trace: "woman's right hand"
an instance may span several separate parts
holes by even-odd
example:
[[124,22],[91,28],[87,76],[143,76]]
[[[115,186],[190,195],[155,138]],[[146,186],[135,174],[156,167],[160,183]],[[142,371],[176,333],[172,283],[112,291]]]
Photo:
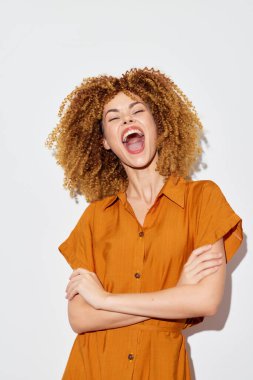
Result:
[[176,286],[196,284],[202,279],[207,276],[217,271],[217,270],[222,263],[222,253],[216,252],[210,252],[212,245],[205,245],[192,251],[187,261],[184,265],[179,279]]

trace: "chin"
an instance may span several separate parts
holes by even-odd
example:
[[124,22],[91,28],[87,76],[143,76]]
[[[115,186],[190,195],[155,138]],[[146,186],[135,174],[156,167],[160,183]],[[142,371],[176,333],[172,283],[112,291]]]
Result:
[[151,157],[147,157],[149,158],[143,157],[138,157],[131,159],[127,162],[121,162],[124,164],[130,167],[138,169],[143,169],[149,166],[152,162],[154,158],[155,154]]

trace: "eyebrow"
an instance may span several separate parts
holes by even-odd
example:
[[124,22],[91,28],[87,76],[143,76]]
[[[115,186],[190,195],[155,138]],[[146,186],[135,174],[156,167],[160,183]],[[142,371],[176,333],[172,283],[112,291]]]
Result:
[[[130,109],[135,105],[139,103],[144,105],[145,107],[145,104],[143,102],[137,101],[135,102],[134,102],[129,105],[129,109]],[[117,109],[111,109],[107,111],[105,115],[104,118],[107,114],[107,113],[112,112],[119,112],[119,110]]]

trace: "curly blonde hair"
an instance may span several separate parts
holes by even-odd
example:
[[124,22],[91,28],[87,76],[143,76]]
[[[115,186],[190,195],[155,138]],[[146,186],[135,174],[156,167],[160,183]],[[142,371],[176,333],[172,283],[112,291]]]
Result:
[[102,144],[103,132],[102,119],[104,106],[119,92],[123,92],[134,100],[138,100],[135,96],[141,98],[150,108],[157,127],[157,144],[158,158],[156,170],[166,179],[171,175],[187,177],[203,151],[200,144],[201,136],[200,132],[203,128],[195,109],[186,96],[173,81],[159,70],[144,68],[133,68],[125,72],[120,78],[104,75],[86,78],[62,101],[58,114],[60,121],[48,136],[45,145],[50,149],[54,149],[54,155],[57,162],[64,170],[64,180],[63,187],[69,191],[71,197],[77,199],[77,195],[83,195],[88,203],[102,199],[107,196],[114,195],[119,191],[125,191],[128,185],[128,178],[122,163],[112,150],[106,150]]

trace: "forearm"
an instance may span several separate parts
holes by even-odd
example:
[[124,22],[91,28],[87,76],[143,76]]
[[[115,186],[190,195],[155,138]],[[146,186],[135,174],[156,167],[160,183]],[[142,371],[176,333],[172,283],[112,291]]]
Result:
[[199,283],[194,285],[185,285],[161,290],[154,292],[138,293],[116,294],[110,293],[100,309],[117,312],[146,316],[150,318],[178,319],[212,315],[212,309],[210,299],[205,289]]
[[77,333],[81,333],[85,332],[116,328],[131,325],[149,319],[149,317],[138,315],[134,315],[126,313],[115,312],[113,311],[99,310],[94,308],[90,305],[78,294],[68,302],[68,316],[70,324],[73,330]]

